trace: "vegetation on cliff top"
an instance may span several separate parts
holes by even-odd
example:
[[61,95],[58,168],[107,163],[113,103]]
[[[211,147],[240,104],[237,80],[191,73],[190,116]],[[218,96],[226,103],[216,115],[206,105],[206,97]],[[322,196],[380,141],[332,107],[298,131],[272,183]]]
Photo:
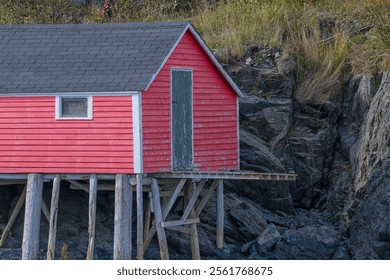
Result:
[[68,0],[1,0],[0,5],[0,23],[84,23],[146,21],[189,20],[193,23],[212,49],[222,49],[225,56],[219,57],[224,63],[230,59],[244,56],[247,47],[281,46],[283,50],[282,57],[293,56],[297,64],[295,72],[298,79],[298,86],[295,96],[302,101],[322,103],[339,91],[342,82],[352,74],[381,72],[390,70],[390,7],[387,0],[233,0],[103,0],[99,1],[83,0],[74,1]]

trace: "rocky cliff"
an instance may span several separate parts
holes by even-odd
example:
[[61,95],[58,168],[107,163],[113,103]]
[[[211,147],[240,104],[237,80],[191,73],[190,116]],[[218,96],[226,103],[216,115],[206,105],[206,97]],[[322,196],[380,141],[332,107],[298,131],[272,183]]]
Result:
[[[344,83],[343,89],[327,102],[322,104],[301,103],[294,98],[295,81],[293,74],[294,62],[290,59],[280,59],[279,49],[250,50],[246,59],[228,69],[248,97],[240,102],[242,168],[261,171],[288,172],[292,170],[299,174],[295,185],[275,183],[246,184],[246,191],[240,191],[244,195],[261,198],[255,199],[262,206],[277,213],[284,213],[293,219],[287,230],[275,228],[269,220],[267,229],[262,232],[258,240],[264,240],[265,236],[274,243],[266,253],[261,246],[257,246],[256,254],[264,257],[287,258],[321,258],[390,259],[390,218],[389,214],[390,178],[390,73],[367,76],[355,76]],[[260,58],[262,62],[257,64],[254,62]]]

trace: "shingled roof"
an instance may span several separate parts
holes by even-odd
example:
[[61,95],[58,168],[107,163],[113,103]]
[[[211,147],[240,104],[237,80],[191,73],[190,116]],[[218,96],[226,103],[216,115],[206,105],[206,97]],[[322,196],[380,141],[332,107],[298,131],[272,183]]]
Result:
[[135,23],[47,25],[0,25],[0,93],[39,93],[137,91],[145,90],[153,79],[169,54],[183,34],[191,25],[187,22],[161,22],[159,23]]

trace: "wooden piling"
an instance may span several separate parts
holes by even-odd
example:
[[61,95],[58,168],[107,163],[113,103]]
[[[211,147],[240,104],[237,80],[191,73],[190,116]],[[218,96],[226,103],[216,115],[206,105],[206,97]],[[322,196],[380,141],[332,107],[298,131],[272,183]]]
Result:
[[219,249],[223,248],[224,238],[224,201],[223,192],[224,194],[223,187],[223,180],[219,180],[218,182],[217,191],[217,212],[216,233],[216,245]]
[[[146,240],[150,229],[151,215],[151,199],[149,196],[150,192],[147,192],[146,195],[144,209],[145,209],[144,214],[144,240]],[[143,251],[145,251],[145,248],[143,248]],[[144,244],[143,245],[144,247]]]
[[96,213],[97,191],[97,177],[94,173],[90,177],[89,199],[89,218],[88,231],[89,239],[87,255],[87,260],[91,260],[93,259],[95,240],[95,231]]
[[24,226],[22,248],[22,260],[34,260],[38,258],[39,240],[40,223],[41,213],[41,208],[43,185],[43,178],[42,174],[28,174],[27,187],[26,198],[25,211]]
[[8,236],[19,213],[25,202],[26,196],[26,190],[27,186],[25,186],[17,202],[15,207],[7,224],[2,234],[0,242],[0,247],[3,247]]
[[48,244],[47,255],[47,259],[52,261],[55,257],[56,233],[57,235],[57,223],[58,205],[60,189],[60,176],[56,175],[53,181],[52,195],[51,200],[50,212],[49,229]]
[[162,212],[161,204],[160,202],[159,187],[156,179],[154,179],[153,178],[151,187],[153,207],[155,216],[157,235],[159,243],[160,251],[160,258],[163,260],[169,260],[169,257],[167,241],[164,228],[162,226],[163,219]]
[[143,239],[144,241],[143,234],[144,233],[143,226],[143,191],[142,174],[137,174],[136,177],[137,186],[136,184],[137,207],[137,259],[139,260],[143,260],[143,252],[144,254],[143,245]]
[[115,206],[114,229],[114,260],[130,260],[132,256],[132,209],[133,193],[132,188],[130,185],[130,180],[129,175],[117,174],[115,184]]
[[[189,225],[190,231],[191,229],[190,238],[191,247],[192,259],[195,260],[200,260],[200,255],[199,240],[197,228],[197,223],[193,223]],[[188,186],[186,190],[186,195],[188,203],[188,207],[192,205],[190,204],[194,197],[197,197],[197,194],[199,194],[200,190],[198,190],[203,188],[204,182],[200,181],[202,182],[197,186],[197,188],[194,192],[191,186]],[[195,215],[194,205],[191,206],[189,213],[189,218],[192,219],[197,218]]]

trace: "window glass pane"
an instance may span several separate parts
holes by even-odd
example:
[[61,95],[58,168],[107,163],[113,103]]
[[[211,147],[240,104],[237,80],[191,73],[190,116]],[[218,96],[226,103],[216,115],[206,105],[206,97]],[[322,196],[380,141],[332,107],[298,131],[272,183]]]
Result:
[[88,116],[88,99],[86,98],[62,98],[62,103],[61,101],[62,109],[61,107],[62,112],[61,116],[64,117],[83,117],[87,118]]

